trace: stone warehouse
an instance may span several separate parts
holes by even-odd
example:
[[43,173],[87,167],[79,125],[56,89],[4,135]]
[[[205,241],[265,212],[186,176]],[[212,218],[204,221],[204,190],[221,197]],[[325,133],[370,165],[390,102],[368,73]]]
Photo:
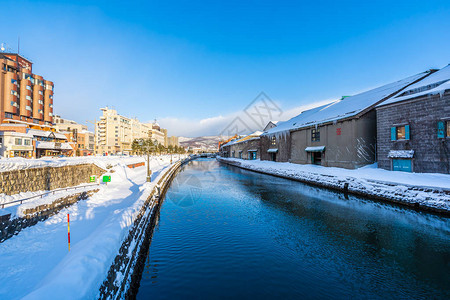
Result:
[[430,75],[431,71],[414,75],[404,79],[349,97],[343,97],[339,100],[303,112],[299,115],[285,122],[280,123],[277,127],[270,129],[261,136],[261,160],[267,160],[305,164],[314,164],[331,167],[339,167],[351,169],[374,163],[376,159],[376,116],[375,107],[404,89]]
[[449,65],[412,86],[378,106],[376,110],[377,116],[377,140],[378,166],[383,169],[413,172],[450,173],[450,65]]
[[260,158],[260,136],[262,133],[261,131],[257,131],[253,133],[242,138],[238,138],[227,143],[227,144],[223,145],[221,149],[221,153],[225,154],[224,157],[230,157],[243,159],[254,160]]

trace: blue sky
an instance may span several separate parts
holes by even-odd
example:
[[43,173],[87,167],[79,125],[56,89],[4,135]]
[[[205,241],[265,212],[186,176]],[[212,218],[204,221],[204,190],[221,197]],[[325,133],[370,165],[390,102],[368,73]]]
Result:
[[21,53],[34,62],[34,72],[55,82],[55,113],[82,123],[99,117],[99,107],[113,106],[122,114],[145,121],[157,118],[170,134],[189,136],[214,134],[258,95],[263,90],[287,113],[284,118],[290,117],[299,107],[352,94],[432,68],[440,68],[450,63],[450,1],[440,1],[304,1],[75,1],[69,4],[65,1],[8,1],[0,3],[6,14],[2,13],[2,23],[11,25],[1,31],[0,39],[16,51],[18,35],[21,41]]

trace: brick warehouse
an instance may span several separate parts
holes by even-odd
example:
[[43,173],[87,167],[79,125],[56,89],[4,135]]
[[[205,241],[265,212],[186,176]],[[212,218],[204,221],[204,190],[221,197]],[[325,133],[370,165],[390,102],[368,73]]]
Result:
[[377,108],[377,139],[378,167],[388,170],[397,170],[413,172],[450,173],[450,65],[419,82],[411,86],[405,91],[381,104]]

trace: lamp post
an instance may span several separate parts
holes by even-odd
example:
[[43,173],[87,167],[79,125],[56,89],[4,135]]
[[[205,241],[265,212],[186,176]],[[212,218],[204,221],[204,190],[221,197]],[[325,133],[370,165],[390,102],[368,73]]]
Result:
[[152,173],[150,169],[150,155],[148,151],[147,153],[147,175],[146,180],[147,182],[151,182],[151,175]]

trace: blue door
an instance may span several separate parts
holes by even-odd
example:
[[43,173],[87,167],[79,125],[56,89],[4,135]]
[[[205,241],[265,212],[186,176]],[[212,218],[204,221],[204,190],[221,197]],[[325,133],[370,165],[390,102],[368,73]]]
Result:
[[409,159],[394,159],[392,160],[393,166],[393,170],[396,171],[412,172],[412,161]]

